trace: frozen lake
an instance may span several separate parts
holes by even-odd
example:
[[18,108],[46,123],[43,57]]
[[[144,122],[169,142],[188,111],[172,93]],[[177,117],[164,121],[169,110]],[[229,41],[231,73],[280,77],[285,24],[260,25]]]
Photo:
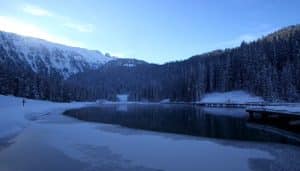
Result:
[[52,113],[33,118],[28,117],[30,123],[19,133],[0,140],[0,170],[9,171],[19,170],[24,171],[41,170],[45,171],[60,170],[98,170],[113,171],[120,170],[147,171],[157,170],[180,171],[187,170],[191,171],[208,170],[251,170],[255,171],[270,170],[300,170],[300,148],[294,145],[280,144],[289,141],[275,133],[265,132],[247,125],[246,115],[242,109],[209,109],[180,105],[103,105],[82,108],[78,110],[71,110],[66,113],[84,121],[79,120],[57,113]]
[[153,131],[189,135],[214,138],[250,141],[279,142],[277,143],[288,143],[300,145],[300,143],[295,142],[286,135],[289,133],[279,134],[278,132],[259,129],[260,127],[253,123],[247,122],[248,116],[244,109],[230,108],[205,108],[197,106],[172,104],[105,104],[103,105],[88,107],[66,111],[64,114],[81,120],[100,123],[115,124],[126,127]]

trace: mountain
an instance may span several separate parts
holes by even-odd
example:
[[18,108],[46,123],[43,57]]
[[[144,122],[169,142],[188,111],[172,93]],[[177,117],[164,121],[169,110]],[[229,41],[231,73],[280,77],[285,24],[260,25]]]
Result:
[[44,40],[28,37],[21,36],[11,33],[4,32],[0,31],[0,47],[1,55],[0,62],[4,62],[10,61],[15,64],[20,64],[37,73],[45,74],[49,74],[51,72],[57,72],[66,79],[71,75],[91,69],[96,69],[100,67],[104,64],[115,59],[114,57],[106,56],[99,52],[75,47],[71,47],[59,44],[49,42]]
[[250,43],[242,42],[240,46],[231,49],[219,50],[194,56],[183,61],[171,62],[162,65],[148,64],[143,64],[130,68],[119,66],[98,68],[99,69],[74,75],[68,80],[75,84],[78,82],[84,82],[88,83],[88,88],[92,90],[98,98],[112,99],[113,100],[116,94],[123,93],[129,94],[130,100],[143,100],[158,101],[168,98],[174,101],[196,101],[201,99],[206,93],[217,92],[223,92],[237,90],[243,90],[262,97],[266,100],[273,101],[300,101],[300,25],[295,25],[284,28]]
[[[94,99],[96,95],[90,95],[92,94],[82,82],[78,82],[75,84],[71,84],[70,81],[66,81],[72,76],[81,73],[87,73],[102,68],[113,68],[122,66],[128,68],[133,68],[141,64],[146,64],[146,62],[134,59],[119,59],[108,54],[103,55],[100,51],[95,51],[53,43],[43,40],[35,38],[22,36],[12,33],[4,32],[0,31],[0,94],[12,94],[16,96],[20,96],[40,99],[44,99],[58,101],[81,100]],[[86,76],[91,79],[93,77]]]
[[298,25],[292,25],[281,29],[270,34],[263,38],[268,40],[277,39],[286,39],[290,38],[290,37],[295,35],[296,33],[300,31],[300,24],[296,24]]
[[173,101],[196,101],[201,99],[205,94],[213,92],[223,92],[237,90],[242,90],[261,97],[269,101],[287,101],[291,102],[300,101],[300,25],[294,25],[282,29],[249,43],[242,42],[240,46],[231,49],[219,50],[193,56],[183,61],[171,62],[162,65],[152,64],[134,59],[120,59],[92,51],[49,43],[42,40],[27,38],[8,33],[0,33],[0,93],[35,98],[48,99],[58,101],[107,99],[114,100],[117,94],[129,94],[129,100],[136,100],[159,101],[167,98]]

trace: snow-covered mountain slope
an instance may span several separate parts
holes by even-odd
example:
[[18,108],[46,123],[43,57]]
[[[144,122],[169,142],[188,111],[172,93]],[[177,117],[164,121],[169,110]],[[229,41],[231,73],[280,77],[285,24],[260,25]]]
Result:
[[44,40],[28,37],[21,36],[13,33],[9,33],[0,31],[0,63],[5,61],[10,60],[14,63],[26,65],[33,70],[31,71],[45,73],[56,72],[60,73],[64,78],[68,78],[70,75],[82,72],[88,69],[96,69],[108,62],[115,59],[114,57],[106,56],[99,52],[75,47],[71,47],[59,44],[49,42]]

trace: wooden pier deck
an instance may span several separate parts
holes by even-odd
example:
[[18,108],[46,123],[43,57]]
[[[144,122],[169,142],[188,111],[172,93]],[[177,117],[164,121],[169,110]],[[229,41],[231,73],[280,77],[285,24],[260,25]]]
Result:
[[248,107],[245,111],[249,113],[249,118],[254,117],[254,115],[258,114],[265,118],[271,116],[283,117],[288,118],[300,119],[300,106],[259,106],[261,107],[258,106],[254,107]]
[[235,108],[243,108],[251,106],[265,106],[265,104],[261,103],[241,103],[243,104],[239,103],[202,103],[196,102],[198,103],[192,103],[193,105],[197,105],[207,107],[217,107],[224,108],[222,107]]
[[269,125],[272,127],[277,128],[291,132],[295,133],[298,136],[300,136],[300,106],[298,105],[280,105],[276,106],[262,106],[250,107],[246,108],[246,112],[250,113],[249,114],[248,121],[250,123],[254,123],[264,125]]

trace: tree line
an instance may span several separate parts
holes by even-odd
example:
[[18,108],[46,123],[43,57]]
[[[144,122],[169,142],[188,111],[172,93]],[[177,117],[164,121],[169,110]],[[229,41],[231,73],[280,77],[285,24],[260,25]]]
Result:
[[[172,62],[161,65],[151,64],[125,59],[121,59],[110,62],[96,70],[89,70],[72,76],[66,80],[61,77],[59,73],[52,72],[47,75],[32,72],[28,69],[20,67],[20,64],[16,65],[13,61],[2,60],[0,71],[0,93],[27,97],[59,101],[104,99],[115,100],[116,94],[129,94],[130,100],[136,100],[159,101],[168,97],[173,101],[195,101],[199,100],[207,93],[218,91],[222,92],[236,90],[243,90],[262,97],[270,101],[287,101],[292,102],[299,101],[300,97],[300,26],[291,26],[250,43],[242,42],[240,46],[232,49],[219,50],[204,54],[195,56],[183,61]],[[137,64],[132,67],[124,65],[130,61]],[[0,48],[0,55],[5,56]]]

